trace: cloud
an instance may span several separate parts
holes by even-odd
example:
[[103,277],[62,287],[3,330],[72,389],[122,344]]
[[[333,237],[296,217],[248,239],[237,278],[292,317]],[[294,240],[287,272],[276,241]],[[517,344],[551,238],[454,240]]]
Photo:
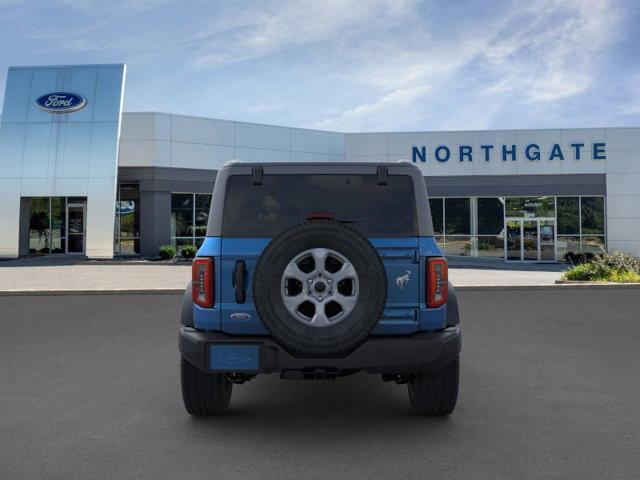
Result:
[[144,0],[103,2],[95,0],[57,0],[60,5],[70,8],[75,15],[90,15],[91,21],[83,22],[73,21],[73,28],[62,28],[57,24],[26,31],[24,35],[37,40],[58,42],[58,46],[77,51],[97,51],[123,48],[130,54],[152,55],[156,52],[183,57],[184,61],[200,69],[225,65],[263,57],[282,50],[324,41],[330,42],[350,31],[361,33],[373,24],[402,14],[412,2],[400,0],[301,0],[242,2],[180,2],[169,0]]
[[224,21],[219,25],[201,30],[194,37],[201,47],[193,63],[198,68],[213,67],[263,57],[281,50],[325,41],[332,42],[336,37],[348,35],[349,31],[359,31],[380,19],[381,14],[391,17],[401,15],[405,9],[405,2],[389,0],[324,0],[320,2],[307,0],[267,3],[259,10],[252,9],[234,16],[232,21]]
[[337,118],[332,118],[317,122],[312,125],[313,128],[326,129],[333,129],[339,124],[346,125],[365,117],[380,116],[391,110],[407,106],[414,100],[424,94],[428,87],[426,86],[419,86],[411,88],[402,88],[395,90],[372,103],[366,103],[341,113]]
[[[15,19],[0,23],[0,39],[7,39],[11,31],[13,45],[27,45],[45,60],[37,63],[124,60],[129,64],[127,108],[161,108],[211,117],[223,112],[231,118],[348,131],[377,130],[511,127],[519,122],[536,125],[561,117],[560,106],[592,99],[604,90],[613,47],[620,38],[628,38],[637,21],[626,24],[632,8],[623,0],[495,0],[458,2],[403,0],[310,0],[184,2],[169,0],[98,1],[94,0],[60,0],[54,3],[0,1],[0,5],[17,5],[4,11],[18,12],[32,23],[27,29]],[[43,21],[58,11],[67,12],[54,23]],[[615,101],[610,107],[622,109],[623,103]],[[626,69],[639,68],[635,59]]]
[[[369,117],[372,113],[386,112],[383,118],[393,118],[406,109],[408,98],[441,107],[440,98],[447,98],[451,107],[456,103],[456,85],[465,85],[475,91],[475,98],[470,100],[483,112],[487,111],[487,98],[493,99],[489,111],[498,112],[500,103],[515,102],[537,106],[566,99],[585,92],[591,87],[596,72],[594,58],[601,54],[615,40],[617,27],[622,18],[622,11],[609,0],[539,1],[528,3],[527,9],[511,5],[500,8],[501,14],[495,18],[468,19],[455,27],[462,33],[433,44],[423,43],[411,50],[407,49],[408,42],[387,46],[379,61],[372,60],[354,74],[360,82],[369,86],[376,97],[316,123],[328,128],[352,130],[364,125],[376,128],[376,123],[382,127],[384,120],[372,123]],[[440,33],[437,23],[430,23],[419,34],[429,38],[438,38]],[[477,115],[482,121],[474,124],[472,128],[488,128],[492,117]],[[456,108],[450,108],[448,119],[436,126],[455,123]],[[409,97],[402,92],[416,92]],[[463,105],[462,111],[468,110],[468,105]],[[475,85],[468,77],[477,79]]]
[[640,70],[623,77],[620,87],[621,89],[623,99],[618,106],[618,110],[621,115],[628,116],[636,116],[640,115],[640,92],[638,89],[638,85],[640,85]]
[[591,85],[592,58],[609,45],[615,36],[616,26],[621,20],[620,12],[607,0],[559,2],[539,1],[534,12],[527,16],[527,25],[490,44],[486,56],[499,79],[486,90],[490,93],[504,95],[523,94],[529,101],[538,103],[551,102],[584,92]]

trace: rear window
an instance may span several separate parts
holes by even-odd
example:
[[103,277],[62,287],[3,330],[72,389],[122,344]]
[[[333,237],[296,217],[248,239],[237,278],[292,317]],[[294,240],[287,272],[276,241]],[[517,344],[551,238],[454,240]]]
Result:
[[378,185],[377,175],[353,175],[301,174],[297,175],[264,175],[262,185],[253,185],[251,175],[233,175],[228,178],[222,230],[224,236],[274,236],[286,229],[304,222],[309,212],[332,212],[337,220],[344,222],[366,236],[396,236],[417,235],[417,220],[412,178],[407,175],[388,175],[386,185]]

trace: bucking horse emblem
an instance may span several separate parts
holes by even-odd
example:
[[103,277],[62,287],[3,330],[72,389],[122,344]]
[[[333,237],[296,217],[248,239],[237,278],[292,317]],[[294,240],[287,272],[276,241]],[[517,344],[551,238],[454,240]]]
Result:
[[407,272],[403,275],[396,277],[395,282],[397,286],[401,289],[403,289],[406,284],[409,283],[410,279],[411,272],[409,271],[405,271]]

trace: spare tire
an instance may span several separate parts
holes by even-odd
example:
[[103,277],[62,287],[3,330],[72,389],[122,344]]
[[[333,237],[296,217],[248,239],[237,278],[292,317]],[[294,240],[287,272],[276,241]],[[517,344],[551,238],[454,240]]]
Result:
[[366,339],[381,317],[386,300],[387,292],[386,276],[383,264],[376,250],[366,238],[351,228],[331,220],[315,220],[291,228],[274,238],[265,249],[256,266],[253,284],[254,301],[259,317],[276,341],[289,352],[310,356],[338,356],[356,348]]

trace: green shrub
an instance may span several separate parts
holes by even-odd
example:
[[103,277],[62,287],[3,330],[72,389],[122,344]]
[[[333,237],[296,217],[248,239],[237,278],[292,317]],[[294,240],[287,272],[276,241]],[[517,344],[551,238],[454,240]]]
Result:
[[159,250],[159,255],[161,259],[166,260],[175,258],[175,257],[177,253],[175,248],[171,245],[162,245]]
[[611,251],[613,252],[600,254],[594,258],[594,263],[602,265],[602,268],[608,268],[614,270],[634,272],[640,274],[640,258],[625,252],[617,251]]
[[623,283],[640,283],[640,274],[634,272],[626,271],[619,271],[613,270],[609,281]]
[[573,266],[564,273],[564,278],[568,280],[589,281],[632,282],[640,282],[640,258],[634,256],[630,254],[618,251],[596,255],[592,260]]
[[592,270],[591,265],[587,263],[576,265],[567,270],[564,274],[564,278],[567,280],[578,281],[583,281],[592,280],[593,274]]
[[181,248],[181,256],[186,259],[194,258],[198,249],[195,246],[191,245],[186,245]]

